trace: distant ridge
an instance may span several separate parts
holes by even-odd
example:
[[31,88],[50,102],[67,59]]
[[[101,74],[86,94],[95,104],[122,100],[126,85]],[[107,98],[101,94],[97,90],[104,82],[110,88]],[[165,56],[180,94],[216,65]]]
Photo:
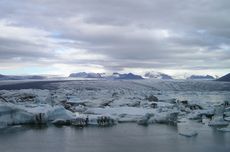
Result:
[[230,82],[230,73],[227,74],[223,76],[216,80],[219,81],[225,81]]
[[32,79],[36,80],[34,79],[40,79],[38,80],[42,79],[46,79],[46,77],[45,76],[35,75],[26,75],[22,76],[14,75],[4,75],[0,74],[0,80],[21,80]]
[[110,75],[108,75],[97,73],[92,73],[80,72],[78,73],[72,73],[68,76],[74,78],[102,78],[107,79],[120,80],[124,79],[125,80],[143,79],[142,76],[133,74],[134,73],[122,74],[116,72]]
[[191,80],[214,80],[215,78],[213,76],[209,75],[192,75],[186,79]]
[[92,73],[80,72],[78,73],[72,73],[68,76],[70,77],[83,78],[102,78],[101,74],[97,73]]

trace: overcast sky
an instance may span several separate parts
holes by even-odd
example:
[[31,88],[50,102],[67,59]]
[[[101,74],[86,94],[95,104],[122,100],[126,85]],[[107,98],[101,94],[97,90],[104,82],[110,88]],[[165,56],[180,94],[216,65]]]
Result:
[[172,75],[186,72],[191,73],[202,74],[223,75],[230,72],[230,0],[0,0],[0,73],[5,74],[58,74],[67,75],[72,72],[86,71],[89,72],[128,72],[141,73],[152,70],[164,72]]

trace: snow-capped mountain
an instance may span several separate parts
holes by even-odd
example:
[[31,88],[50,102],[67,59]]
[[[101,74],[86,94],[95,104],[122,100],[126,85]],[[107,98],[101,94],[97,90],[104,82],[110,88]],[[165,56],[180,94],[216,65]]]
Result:
[[188,77],[185,79],[192,80],[214,80],[215,78],[213,76],[209,75],[192,75]]
[[216,80],[219,81],[226,81],[230,82],[230,73],[228,74],[227,74],[223,76]]
[[144,76],[146,78],[161,79],[173,79],[170,75],[164,74],[165,73],[150,71],[152,72],[146,72]]
[[82,78],[102,78],[107,79],[116,80],[120,79],[118,80],[124,79],[128,80],[129,79],[133,80],[134,79],[143,79],[140,75],[136,75],[132,73],[125,74],[121,74],[116,72],[111,74],[101,73],[103,74],[97,73],[92,73],[80,72],[78,73],[73,73],[69,75],[69,77]]
[[81,78],[102,78],[101,74],[97,73],[92,73],[80,72],[78,73],[72,73],[68,76],[70,77]]
[[121,74],[117,72],[115,72],[111,74],[105,74],[104,73],[103,78],[111,80],[123,80],[121,79],[127,80],[142,79],[143,79],[142,76],[133,74],[134,73],[127,73]]
[[173,75],[174,80],[175,79],[179,79],[192,80],[213,80],[218,78],[218,76],[214,76],[206,74],[207,75],[203,74],[205,75],[200,75],[191,73],[187,73],[188,72],[184,73],[180,73]]

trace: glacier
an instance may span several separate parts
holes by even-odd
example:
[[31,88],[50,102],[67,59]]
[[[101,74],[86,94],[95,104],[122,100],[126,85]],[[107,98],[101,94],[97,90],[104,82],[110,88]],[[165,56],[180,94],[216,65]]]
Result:
[[199,126],[189,124],[194,123],[208,127],[217,127],[217,130],[226,132],[229,130],[230,116],[230,86],[228,82],[180,80],[126,80],[119,80],[115,81],[111,80],[80,80],[76,81],[67,81],[48,83],[50,85],[43,89],[39,89],[33,88],[29,89],[9,90],[0,90],[0,128],[5,128],[10,126],[31,124],[40,125],[44,124],[49,125],[70,125],[78,127],[95,126],[112,126],[120,123],[131,122],[140,125],[153,125],[156,123],[162,123],[168,125],[174,125],[178,127],[178,134],[187,137],[192,137],[198,135]]

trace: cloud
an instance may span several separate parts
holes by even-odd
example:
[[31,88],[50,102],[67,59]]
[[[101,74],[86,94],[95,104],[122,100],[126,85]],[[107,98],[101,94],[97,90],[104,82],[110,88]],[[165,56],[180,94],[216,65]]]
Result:
[[230,62],[230,38],[230,21],[229,16],[230,12],[229,8],[230,4],[229,0],[203,0],[199,1],[191,0],[186,0],[182,1],[176,0],[144,0],[140,1],[134,0],[71,0],[67,1],[63,0],[18,0],[6,1],[4,0],[0,2],[0,54],[1,64],[0,69],[6,68],[8,63],[15,67],[19,61],[24,63],[17,66],[25,67],[31,64],[39,66],[48,65],[57,69],[57,65],[61,65],[66,68],[71,72],[87,69],[93,71],[124,71],[127,69],[141,69],[145,70],[152,69],[173,71],[178,70],[189,70],[193,71],[202,70],[216,71],[218,73],[227,73],[230,68],[227,66]]

